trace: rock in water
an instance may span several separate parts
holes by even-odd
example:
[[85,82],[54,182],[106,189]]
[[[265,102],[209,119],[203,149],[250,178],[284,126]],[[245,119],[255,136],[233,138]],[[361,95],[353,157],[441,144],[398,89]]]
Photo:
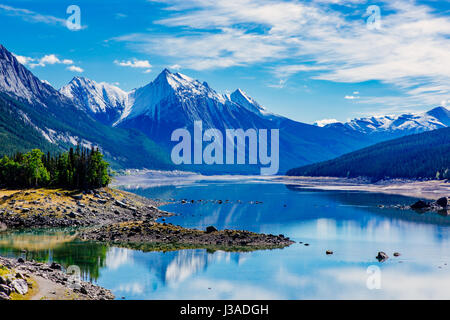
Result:
[[435,203],[441,207],[446,208],[450,203],[449,204],[449,200],[447,197],[443,197],[439,199]]
[[210,233],[219,231],[216,229],[218,228],[216,228],[213,226],[208,226],[206,229],[206,233]]
[[418,201],[412,205],[411,206],[412,209],[422,209],[429,208],[430,206],[430,204],[424,201],[420,200]]
[[383,252],[378,252],[378,254],[376,258],[379,262],[383,262],[387,260],[389,258],[387,254]]
[[333,254],[333,251],[329,250],[328,251],[327,249],[326,254],[329,255]]
[[26,281],[21,279],[17,280],[13,280],[11,284],[12,288],[18,293],[22,295],[25,295],[28,291],[28,285]]

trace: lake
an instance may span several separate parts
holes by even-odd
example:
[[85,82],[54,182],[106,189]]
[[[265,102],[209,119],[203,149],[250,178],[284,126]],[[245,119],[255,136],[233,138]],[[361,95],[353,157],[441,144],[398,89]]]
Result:
[[[218,228],[241,229],[287,236],[297,242],[288,248],[250,252],[231,252],[200,250],[183,250],[167,252],[144,252],[78,241],[74,239],[75,230],[54,230],[17,232],[0,234],[0,255],[60,263],[66,268],[70,265],[79,265],[84,279],[112,290],[117,299],[410,299],[450,299],[450,245],[449,218],[433,213],[419,214],[413,211],[378,207],[382,205],[410,204],[418,199],[401,196],[362,192],[310,190],[266,179],[258,181],[245,177],[226,180],[203,180],[179,179],[175,182],[140,184],[129,183],[121,188],[148,197],[174,202],[161,208],[178,214],[165,220],[166,222],[188,227],[204,229],[211,224]],[[375,258],[379,250],[390,256],[385,262],[378,262]],[[393,252],[400,252],[400,257],[394,257]],[[326,254],[327,249],[334,252],[330,255]],[[184,205],[182,199],[188,200]]]

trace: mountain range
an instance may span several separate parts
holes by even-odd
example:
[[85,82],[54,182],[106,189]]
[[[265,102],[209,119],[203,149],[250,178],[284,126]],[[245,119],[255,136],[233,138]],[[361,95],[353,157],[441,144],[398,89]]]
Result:
[[105,125],[91,117],[83,108],[48,84],[40,80],[21,64],[17,60],[12,53],[0,44],[0,136],[0,149],[2,154],[10,154],[17,151],[24,151],[38,147],[45,151],[65,150],[76,145],[87,147],[99,147],[114,167],[170,167],[170,163],[166,153],[156,144],[139,131],[115,128]]
[[[194,121],[202,120],[204,128],[228,129],[280,129],[280,174],[293,167],[331,159],[374,143],[421,130],[431,130],[441,126],[448,126],[448,112],[445,108],[431,110],[427,116],[429,125],[414,116],[394,118],[374,118],[360,119],[344,124],[332,124],[322,127],[298,122],[270,112],[242,90],[237,88],[232,94],[219,94],[205,82],[200,82],[180,73],[173,73],[165,68],[153,81],[128,93],[109,83],[99,83],[83,77],[76,77],[59,90],[40,80],[16,60],[13,54],[0,45],[0,108],[2,112],[0,119],[0,132],[5,138],[0,144],[1,153],[38,147],[47,150],[65,149],[77,144],[89,147],[98,145],[115,167],[154,168],[174,168],[169,159],[170,150],[177,143],[171,141],[171,133],[180,127],[192,130]],[[184,166],[175,168],[211,173],[259,173],[259,165],[220,166]]]
[[376,141],[381,141],[407,135],[445,128],[450,126],[450,111],[443,107],[437,107],[427,112],[419,113],[407,113],[399,115],[395,115],[377,116],[354,119],[344,123],[338,122],[332,123],[322,126],[326,128],[333,128],[350,133],[361,133],[371,137]]

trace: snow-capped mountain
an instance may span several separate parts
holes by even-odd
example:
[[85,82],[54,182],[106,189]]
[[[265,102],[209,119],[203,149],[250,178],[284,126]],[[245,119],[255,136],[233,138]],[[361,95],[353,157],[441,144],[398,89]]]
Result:
[[128,93],[115,86],[103,82],[99,83],[83,77],[74,77],[68,84],[60,89],[60,92],[69,98],[78,106],[93,116],[93,117],[102,122],[109,125],[118,120],[124,111],[128,97]]
[[79,144],[85,147],[99,147],[114,166],[144,167],[169,166],[168,157],[164,151],[142,133],[105,125],[91,117],[73,100],[62,94],[50,85],[40,80],[29,70],[17,61],[14,55],[0,44],[0,154],[11,154],[17,151],[24,151],[39,147],[44,151],[55,151],[66,150]]
[[170,134],[174,129],[192,126],[195,120],[202,120],[204,128],[255,128],[263,119],[261,112],[264,109],[240,90],[229,96],[218,93],[205,82],[200,82],[180,73],[171,73],[167,68],[159,74],[155,80],[143,87],[132,91],[128,98],[128,103],[121,117],[115,125],[123,127],[137,128],[160,141],[170,142]]
[[[114,125],[118,127],[136,129],[144,133],[153,140],[163,146],[169,151],[174,144],[171,140],[171,134],[175,129],[184,128],[191,130],[195,121],[201,120],[204,128],[216,128],[223,132],[225,128],[244,129],[280,129],[280,173],[299,163],[309,163],[331,158],[346,152],[351,151],[369,144],[368,139],[327,128],[322,128],[294,121],[271,113],[243,91],[238,89],[231,94],[220,94],[213,89],[205,82],[201,82],[179,73],[172,73],[166,69],[157,76],[155,80],[143,87],[132,91],[129,95],[127,105],[121,117]],[[202,170],[208,166],[194,169]],[[244,172],[243,166],[237,168]],[[256,172],[259,167],[254,166]]]
[[444,107],[437,107],[427,112],[421,113],[409,113],[398,115],[377,116],[354,119],[344,123],[337,122],[325,125],[324,128],[333,128],[348,132],[356,132],[372,136],[378,140],[384,140],[396,137],[443,128],[450,126],[450,112]]
[[49,96],[54,96],[54,89],[48,84],[43,82],[37,78],[17,61],[13,54],[0,44],[0,91],[7,93],[29,103],[36,104],[44,104],[45,100],[49,98]]

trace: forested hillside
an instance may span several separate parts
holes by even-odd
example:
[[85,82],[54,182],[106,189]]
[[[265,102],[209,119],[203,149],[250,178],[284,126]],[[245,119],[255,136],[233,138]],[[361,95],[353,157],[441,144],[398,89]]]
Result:
[[374,180],[378,180],[386,178],[408,178],[412,179],[427,178],[450,179],[450,128],[441,129],[404,137],[384,142],[353,152],[346,154],[335,159],[289,170],[286,175],[297,176],[314,176],[353,177],[368,177]]

